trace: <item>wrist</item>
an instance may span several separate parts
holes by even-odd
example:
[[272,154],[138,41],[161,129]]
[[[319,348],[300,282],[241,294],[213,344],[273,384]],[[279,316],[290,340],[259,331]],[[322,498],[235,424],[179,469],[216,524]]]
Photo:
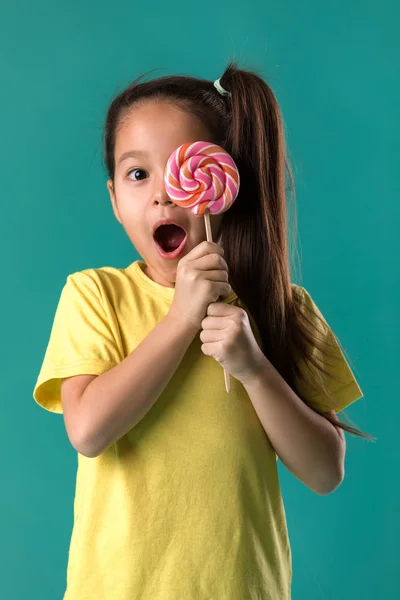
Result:
[[251,388],[260,384],[270,372],[271,368],[273,369],[273,366],[263,353],[261,353],[254,367],[245,374],[240,377],[240,381],[245,388],[248,393]]
[[170,309],[165,318],[175,327],[181,329],[182,333],[190,335],[194,338],[201,328],[195,324],[187,319],[186,319],[180,314],[175,313],[174,311]]

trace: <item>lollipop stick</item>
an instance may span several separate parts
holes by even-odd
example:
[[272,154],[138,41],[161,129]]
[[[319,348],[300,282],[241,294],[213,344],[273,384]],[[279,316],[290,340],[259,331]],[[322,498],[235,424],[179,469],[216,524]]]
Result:
[[[204,215],[206,231],[207,241],[211,242],[213,241],[212,237],[212,233],[210,219],[210,214],[207,208]],[[227,393],[231,392],[230,391],[230,379],[229,374],[224,368],[224,373],[225,385]]]

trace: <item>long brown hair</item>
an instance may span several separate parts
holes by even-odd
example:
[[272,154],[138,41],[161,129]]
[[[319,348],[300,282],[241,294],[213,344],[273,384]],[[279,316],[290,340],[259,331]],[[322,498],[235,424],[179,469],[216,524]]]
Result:
[[[135,104],[151,99],[171,103],[198,117],[215,136],[214,142],[226,149],[236,162],[241,176],[240,192],[236,201],[222,218],[220,240],[229,269],[230,283],[254,320],[261,338],[263,352],[285,380],[307,405],[307,400],[298,389],[298,383],[304,376],[311,380],[315,390],[334,400],[324,377],[330,375],[322,360],[317,360],[313,347],[323,351],[326,360],[327,347],[320,338],[318,329],[304,311],[300,309],[301,299],[296,297],[301,287],[292,286],[291,282],[287,240],[287,210],[285,173],[287,173],[294,203],[295,199],[293,177],[287,156],[281,111],[274,94],[268,84],[254,72],[239,69],[236,62],[230,62],[220,80],[221,85],[231,93],[230,97],[221,96],[211,81],[187,76],[166,76],[143,82],[145,74],[139,77],[114,98],[107,111],[104,133],[104,163],[110,179],[114,181],[115,171],[115,142],[119,129]],[[369,439],[375,438],[328,415],[323,414],[331,423],[353,434]],[[297,357],[302,357],[303,369]]]

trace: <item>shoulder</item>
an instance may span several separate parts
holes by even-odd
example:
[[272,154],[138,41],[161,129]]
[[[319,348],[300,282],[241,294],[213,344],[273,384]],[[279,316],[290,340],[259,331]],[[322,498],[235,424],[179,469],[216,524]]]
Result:
[[304,287],[297,284],[292,283],[291,285],[293,297],[293,300],[298,306],[301,311],[307,313],[311,313],[320,317],[322,316],[321,312],[311,295],[309,291]]
[[82,282],[87,282],[90,280],[98,282],[104,282],[114,278],[120,278],[124,276],[126,269],[122,268],[118,268],[109,266],[103,266],[105,267],[93,268],[88,268],[70,273],[66,278],[69,279],[76,280]]
[[301,286],[297,284],[292,282],[291,284],[291,288],[293,296],[297,299],[302,297],[304,288]]
[[291,283],[292,299],[293,303],[299,311],[304,312],[305,306],[310,304],[310,297],[307,291],[303,286],[293,283]]
[[291,288],[294,299],[303,303],[310,298],[310,295],[306,289],[302,286],[298,284],[292,282],[291,284]]
[[331,337],[333,333],[324,315],[308,290],[303,286],[292,284],[293,302],[296,306],[297,314],[307,329],[311,328],[312,332],[320,338],[325,340]]
[[129,277],[125,268],[119,268],[107,266],[96,268],[88,268],[78,271],[72,272],[67,276],[65,286],[87,294],[95,294],[99,296],[109,295],[114,290],[123,287],[129,283]]

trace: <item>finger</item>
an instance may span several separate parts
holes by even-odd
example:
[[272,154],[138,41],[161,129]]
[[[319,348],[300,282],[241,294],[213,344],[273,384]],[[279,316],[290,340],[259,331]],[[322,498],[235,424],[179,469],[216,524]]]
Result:
[[190,253],[190,257],[188,254],[188,260],[194,260],[202,257],[207,255],[211,253],[217,253],[223,256],[224,252],[223,248],[218,244],[214,242],[203,241],[192,249]]
[[213,329],[215,330],[203,330],[200,334],[200,340],[204,343],[215,343],[221,341],[221,335],[220,331]]
[[230,305],[223,302],[213,302],[208,305],[207,310],[207,316],[214,317],[222,317],[232,315],[233,311]]
[[218,330],[224,329],[228,324],[228,323],[225,318],[226,317],[216,316],[218,317],[210,316],[206,316],[201,323],[201,328],[205,330],[213,329]]
[[[208,253],[196,259],[196,268],[207,271],[211,268],[218,269],[224,272],[224,280],[228,281],[229,275],[229,270],[226,261],[223,256],[216,252]],[[194,260],[193,258],[189,260]]]

